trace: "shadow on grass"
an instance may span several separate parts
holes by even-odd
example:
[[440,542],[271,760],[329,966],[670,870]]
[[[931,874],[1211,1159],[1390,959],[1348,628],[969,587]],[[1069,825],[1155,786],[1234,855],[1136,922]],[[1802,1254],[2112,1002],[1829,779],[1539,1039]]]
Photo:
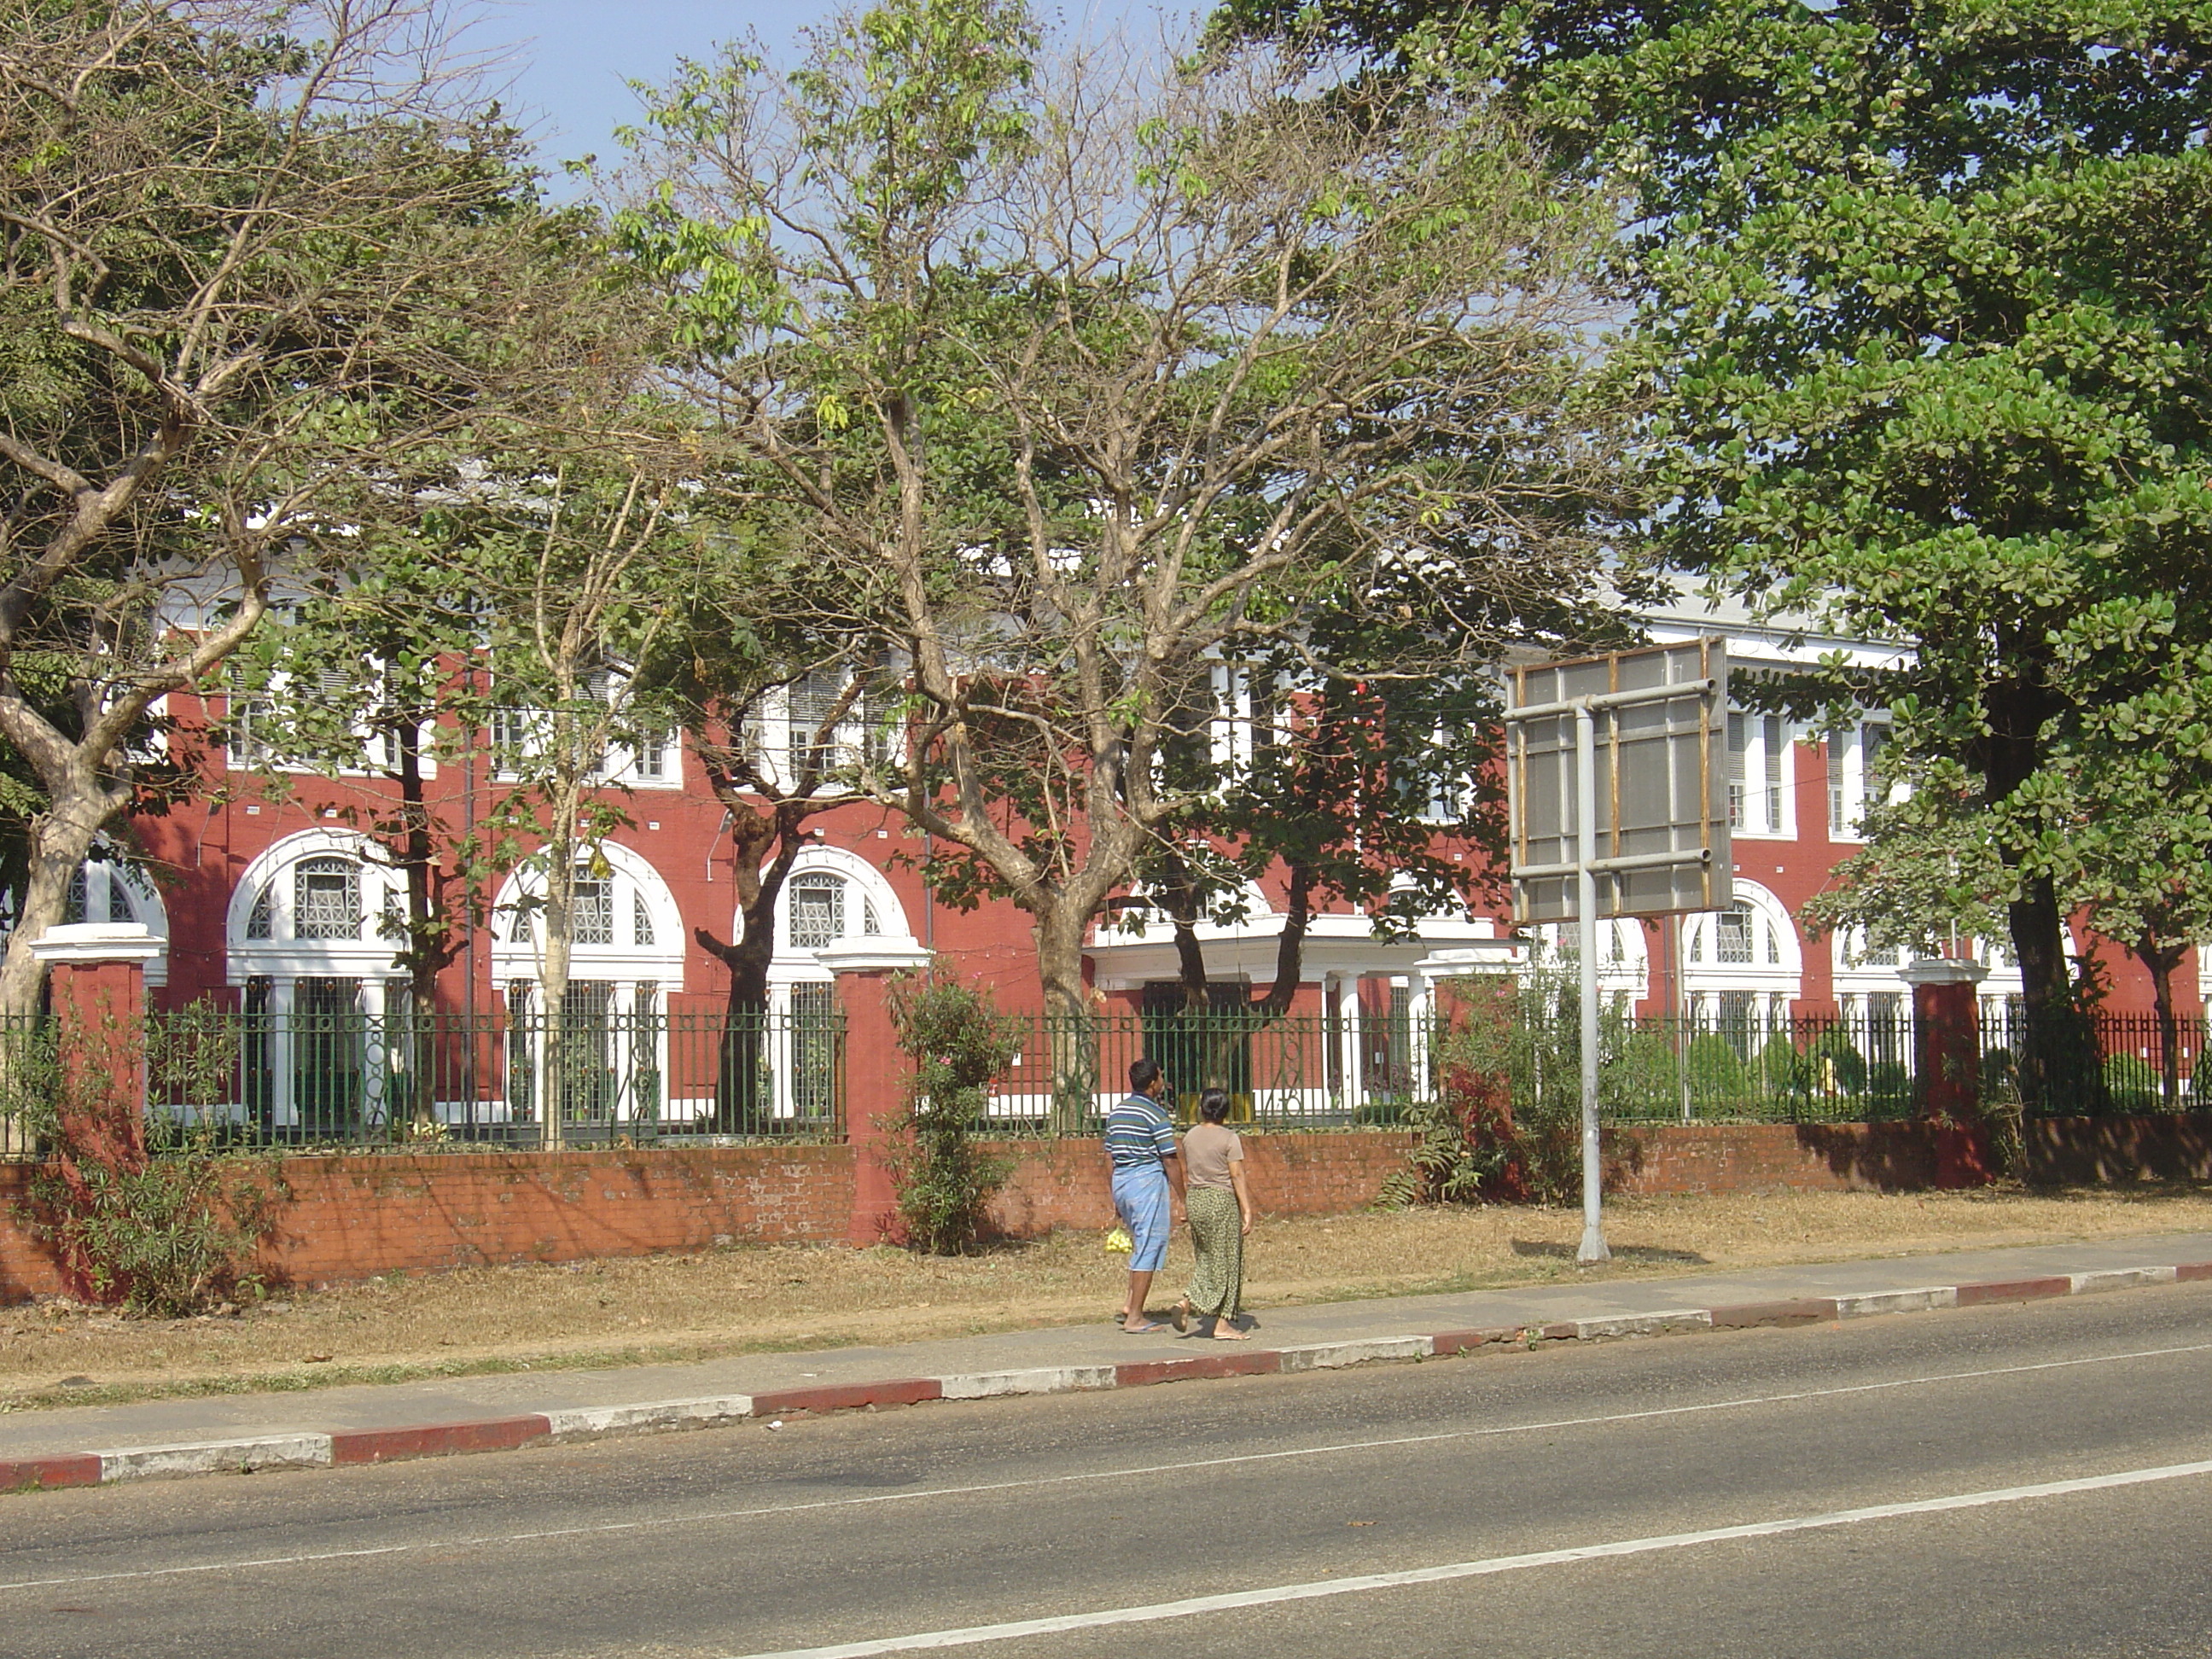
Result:
[[[1695,1251],[1638,1245],[1612,1245],[1611,1255],[1615,1261],[1688,1265],[1709,1265],[1709,1258]],[[1576,1245],[1553,1242],[1514,1239],[1510,1242],[1512,1251],[1516,1256],[1572,1261],[1577,1254]]]

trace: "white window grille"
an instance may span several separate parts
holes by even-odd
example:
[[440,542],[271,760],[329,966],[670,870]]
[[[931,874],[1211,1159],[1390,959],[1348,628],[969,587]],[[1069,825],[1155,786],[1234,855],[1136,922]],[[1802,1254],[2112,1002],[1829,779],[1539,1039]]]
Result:
[[335,856],[304,859],[295,868],[294,937],[300,939],[358,939],[362,934],[361,868],[353,860]]
[[267,699],[233,696],[230,705],[230,729],[226,741],[228,757],[232,769],[246,769],[267,764],[272,759],[270,749],[263,737],[273,717],[272,707]]
[[1754,913],[1749,904],[1739,903],[1715,916],[1716,961],[1724,964],[1749,964],[1755,960],[1753,951]]
[[615,941],[612,883],[609,880],[580,878],[574,882],[572,905],[572,939],[578,945],[611,945]]
[[274,935],[274,913],[273,884],[265,883],[256,896],[250,911],[245,935],[248,940],[271,940]]
[[643,893],[634,891],[632,895],[633,945],[638,947],[653,946],[655,943],[655,933],[650,908]]
[[843,938],[845,928],[845,884],[841,877],[817,872],[799,875],[792,881],[789,896],[789,939],[793,949],[814,950],[832,946]]
[[847,676],[841,671],[817,669],[791,684],[787,693],[787,761],[791,781],[831,769],[836,763],[836,732],[823,732],[847,688]]

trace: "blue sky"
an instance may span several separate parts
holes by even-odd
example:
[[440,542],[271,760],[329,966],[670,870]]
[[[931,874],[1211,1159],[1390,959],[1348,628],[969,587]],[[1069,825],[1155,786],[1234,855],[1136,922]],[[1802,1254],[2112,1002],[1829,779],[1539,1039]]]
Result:
[[[613,155],[612,128],[636,114],[635,100],[624,84],[628,79],[663,80],[678,56],[704,57],[717,41],[756,33],[777,58],[789,55],[797,32],[841,9],[830,0],[743,0],[738,3],[707,3],[694,0],[486,0],[482,19],[470,36],[476,46],[508,45],[514,51],[511,110],[538,137],[549,164],[592,153]],[[1065,15],[1078,27],[1114,25],[1126,18],[1152,19],[1159,10],[1179,15],[1199,9],[1144,0],[1067,0]]]

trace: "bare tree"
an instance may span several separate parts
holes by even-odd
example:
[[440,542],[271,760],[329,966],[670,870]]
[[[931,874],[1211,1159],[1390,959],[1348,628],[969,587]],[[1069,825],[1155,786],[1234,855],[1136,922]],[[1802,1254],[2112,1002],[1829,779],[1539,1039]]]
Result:
[[510,132],[457,108],[471,86],[436,6],[383,0],[249,4],[224,0],[82,5],[0,0],[0,733],[36,776],[27,870],[0,976],[0,1014],[35,1009],[41,975],[28,946],[64,915],[70,878],[97,834],[131,805],[143,759],[132,742],[167,694],[200,685],[261,622],[278,564],[315,560],[334,531],[377,510],[386,468],[550,367],[532,360],[529,295],[507,284],[514,251],[538,234]]
[[1029,15],[1015,0],[898,0],[823,30],[804,69],[781,82],[741,54],[691,67],[654,106],[638,167],[653,186],[621,221],[633,252],[689,309],[696,375],[780,500],[807,513],[812,556],[845,579],[832,626],[864,613],[908,666],[912,760],[872,780],[878,797],[966,855],[1030,916],[1047,1008],[1073,1023],[1088,1011],[1080,962],[1085,930],[1185,804],[1162,763],[1214,665],[1259,649],[1296,651],[1317,615],[1362,611],[1425,618],[1418,646],[1386,672],[1468,672],[1592,575],[1591,508],[1608,475],[1607,423],[1574,405],[1589,309],[1577,272],[1604,204],[1558,194],[1517,135],[1483,107],[1437,96],[1417,102],[1276,52],[1228,57],[1187,72],[1113,52],[1044,63]]

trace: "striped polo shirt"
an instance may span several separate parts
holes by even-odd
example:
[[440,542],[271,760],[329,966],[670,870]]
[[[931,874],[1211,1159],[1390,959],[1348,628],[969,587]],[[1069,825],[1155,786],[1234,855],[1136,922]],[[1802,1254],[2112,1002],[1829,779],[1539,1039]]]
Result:
[[1103,1138],[1113,1167],[1117,1169],[1161,1165],[1164,1159],[1176,1156],[1177,1146],[1171,1121],[1163,1108],[1149,1097],[1133,1094],[1123,1100],[1106,1115]]

